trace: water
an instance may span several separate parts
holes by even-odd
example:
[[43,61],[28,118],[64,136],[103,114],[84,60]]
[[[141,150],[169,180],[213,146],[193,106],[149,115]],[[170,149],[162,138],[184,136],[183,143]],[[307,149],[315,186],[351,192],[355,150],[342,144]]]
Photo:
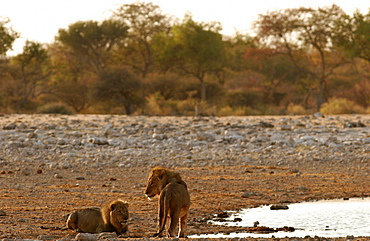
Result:
[[[259,221],[259,226],[264,226],[272,228],[280,228],[286,226],[293,227],[297,230],[293,232],[278,232],[267,234],[245,233],[232,233],[228,235],[224,234],[210,235],[198,235],[192,237],[223,238],[241,237],[269,238],[273,236],[278,238],[287,237],[303,237],[307,236],[334,237],[345,237],[349,235],[357,236],[370,236],[370,198],[354,198],[349,200],[326,200],[314,202],[307,202],[294,204],[290,204],[288,210],[270,210],[270,206],[266,206],[250,209],[245,209],[239,212],[235,212],[229,217],[227,222],[213,222],[216,224],[241,227],[252,227],[255,221]],[[242,218],[241,222],[231,222],[235,218]]]

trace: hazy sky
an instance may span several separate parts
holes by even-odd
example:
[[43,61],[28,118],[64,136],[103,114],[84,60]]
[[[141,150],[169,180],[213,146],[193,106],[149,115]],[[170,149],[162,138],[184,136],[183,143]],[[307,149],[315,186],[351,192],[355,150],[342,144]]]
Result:
[[[53,42],[59,28],[66,28],[71,24],[79,20],[102,20],[107,18],[111,15],[111,11],[123,4],[130,4],[136,2],[136,0],[0,0],[0,17],[11,19],[10,25],[13,29],[21,34],[21,38],[18,39],[13,46],[14,51],[7,53],[10,54],[21,53],[25,40],[29,40],[44,43],[49,43]],[[223,29],[222,34],[229,35],[234,34],[236,30],[242,32],[250,32],[250,28],[252,21],[256,20],[259,14],[263,14],[270,11],[286,8],[294,8],[302,6],[317,8],[319,6],[329,6],[335,3],[350,15],[357,9],[361,10],[363,13],[367,13],[370,6],[370,1],[366,0],[339,0],[335,1],[331,0],[287,0],[283,1],[271,0],[180,0],[141,0],[144,2],[152,2],[160,7],[163,13],[173,15],[181,19],[183,18],[186,11],[192,13],[194,21],[216,21],[221,22]]]

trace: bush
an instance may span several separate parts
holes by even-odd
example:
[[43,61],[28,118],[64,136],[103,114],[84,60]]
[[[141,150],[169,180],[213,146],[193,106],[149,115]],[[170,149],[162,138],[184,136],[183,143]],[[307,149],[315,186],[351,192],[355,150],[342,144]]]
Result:
[[166,116],[177,115],[178,113],[177,102],[170,99],[169,100],[165,100],[165,98],[158,92],[157,92],[150,95],[146,98],[145,114],[154,115]]
[[356,113],[358,114],[362,113],[366,113],[366,110],[362,107],[357,104],[353,101],[349,100],[345,98],[334,98],[336,97],[329,99],[329,101],[328,102],[323,104],[320,110],[321,113],[326,114],[349,114]]
[[238,90],[234,91],[230,91],[227,95],[227,102],[230,107],[243,106],[248,106],[253,108],[263,102],[263,98],[259,91],[250,90],[248,91],[243,91]]
[[225,106],[227,107],[224,107],[219,110],[217,115],[220,116],[242,116],[246,115],[247,109],[247,107],[243,106],[232,108],[229,106]]
[[296,105],[291,103],[291,104],[288,105],[287,109],[287,113],[289,114],[302,115],[307,114],[305,108],[300,105]]
[[59,114],[70,115],[74,113],[68,108],[68,107],[63,104],[57,103],[51,103],[42,106],[37,109],[36,113],[39,114]]

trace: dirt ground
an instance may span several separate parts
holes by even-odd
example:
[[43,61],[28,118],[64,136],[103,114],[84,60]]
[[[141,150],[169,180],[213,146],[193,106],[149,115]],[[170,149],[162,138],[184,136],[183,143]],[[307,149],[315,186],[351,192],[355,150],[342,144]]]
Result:
[[[16,182],[22,187],[33,186],[29,188],[9,189],[1,188],[1,208],[8,215],[0,217],[0,238],[12,238],[21,237],[25,239],[35,239],[43,235],[57,239],[65,237],[72,238],[77,234],[73,231],[65,229],[64,216],[77,208],[88,206],[100,206],[108,200],[120,198],[129,201],[132,221],[128,237],[135,238],[150,237],[156,230],[156,220],[157,200],[149,201],[144,195],[145,183],[150,168],[127,168],[118,172],[114,169],[105,169],[99,178],[87,178],[83,180],[76,180],[75,175],[68,170],[62,171],[63,178],[59,179],[55,178],[54,174],[41,167],[27,176],[22,176],[17,171],[1,174],[0,179],[1,183],[8,182]],[[227,232],[235,231],[235,227],[223,227],[207,224],[206,220],[223,211],[283,202],[294,202],[323,199],[370,196],[370,191],[367,185],[370,181],[370,177],[358,175],[346,175],[345,171],[315,170],[306,170],[300,174],[286,168],[269,166],[229,166],[225,167],[182,168],[176,170],[182,174],[188,184],[192,203],[187,231],[188,235],[197,234]],[[255,194],[243,199],[242,194],[247,191]]]
[[[156,232],[157,218],[157,200],[148,200],[144,194],[147,176],[152,167],[105,168],[101,170],[87,166],[77,166],[72,169],[61,169],[59,173],[61,178],[55,178],[55,171],[46,166],[30,166],[27,176],[16,166],[12,169],[3,169],[0,165],[0,210],[5,211],[6,215],[0,217],[0,239],[13,239],[17,238],[30,239],[72,239],[76,236],[76,232],[65,228],[64,216],[76,209],[91,206],[100,206],[112,200],[119,198],[128,201],[132,221],[129,227],[128,238],[145,238],[150,237]],[[312,200],[359,197],[370,196],[370,179],[367,168],[358,169],[355,162],[349,165],[339,165],[334,168],[325,166],[319,167],[303,163],[298,167],[291,167],[286,165],[272,166],[228,166],[176,168],[188,185],[191,199],[190,217],[188,221],[187,234],[226,233],[244,230],[240,228],[210,225],[207,221],[216,214],[231,210],[238,210],[242,208],[285,202],[296,202]],[[84,180],[78,180],[79,173],[98,173],[98,175],[85,175]],[[248,238],[248,240],[298,240],[292,238],[280,239],[274,239]],[[308,237],[299,240],[330,240],[328,238]],[[351,240],[369,240],[365,238],[354,238]],[[246,197],[241,196],[246,192],[252,194]],[[344,237],[331,240],[348,240]],[[9,183],[13,184],[11,189]]]

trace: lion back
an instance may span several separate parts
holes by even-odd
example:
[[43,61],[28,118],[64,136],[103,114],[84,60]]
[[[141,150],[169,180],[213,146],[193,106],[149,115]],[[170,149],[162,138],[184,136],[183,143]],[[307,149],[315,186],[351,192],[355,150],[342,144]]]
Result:
[[96,233],[100,231],[104,225],[100,210],[99,208],[84,208],[86,209],[81,209],[76,211],[70,215],[69,216],[66,223],[69,229],[78,230],[81,232],[92,233]]

